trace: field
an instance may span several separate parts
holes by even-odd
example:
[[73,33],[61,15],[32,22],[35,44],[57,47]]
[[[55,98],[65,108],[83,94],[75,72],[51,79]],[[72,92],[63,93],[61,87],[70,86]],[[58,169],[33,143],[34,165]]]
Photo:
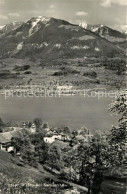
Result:
[[26,59],[15,59],[17,58],[1,59],[0,62],[0,89],[13,86],[14,85],[22,85],[37,84],[41,84],[44,86],[52,88],[58,85],[62,86],[67,85],[71,85],[77,89],[96,88],[104,88],[108,90],[124,88],[125,86],[125,61],[119,58],[104,59],[100,58],[88,58],[84,58],[68,59],[59,59],[50,61],[46,60],[34,58]]

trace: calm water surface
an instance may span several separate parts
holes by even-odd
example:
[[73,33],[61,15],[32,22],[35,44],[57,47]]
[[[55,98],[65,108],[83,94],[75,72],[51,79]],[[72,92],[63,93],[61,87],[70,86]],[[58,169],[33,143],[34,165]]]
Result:
[[24,121],[32,121],[34,118],[39,117],[45,122],[48,122],[50,126],[62,126],[64,125],[69,126],[73,129],[78,129],[82,127],[83,126],[85,126],[89,128],[93,131],[100,130],[106,130],[110,128],[112,124],[116,125],[117,123],[117,117],[115,116],[111,116],[107,110],[107,105],[111,103],[113,99],[113,98],[108,97],[104,97],[99,100],[96,98],[92,98],[80,96],[71,96],[52,98],[48,97],[46,98],[20,97],[12,97],[6,99],[8,100],[5,100],[4,96],[0,95],[0,117],[1,117],[3,121],[11,121],[15,122],[20,123]]

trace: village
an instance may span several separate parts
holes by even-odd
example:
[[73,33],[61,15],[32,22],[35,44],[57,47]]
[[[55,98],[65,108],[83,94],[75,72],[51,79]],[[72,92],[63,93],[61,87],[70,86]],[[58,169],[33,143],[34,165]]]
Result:
[[[42,128],[43,138],[44,142],[50,145],[50,146],[55,143],[56,141],[58,145],[63,145],[63,142],[65,145],[69,145],[74,148],[81,144],[81,143],[86,144],[86,146],[91,142],[93,141],[93,136],[94,136],[90,131],[90,130],[85,127],[80,129],[81,130],[76,130],[70,131],[69,127],[64,127],[63,131],[61,128],[50,128],[47,123],[44,123]],[[22,136],[23,131],[24,131],[30,134],[34,134],[38,133],[37,127],[33,121],[33,123],[29,122],[24,122],[20,125],[22,126],[14,127],[7,127],[7,131],[5,132],[0,133],[0,150],[5,151],[9,153],[16,153],[17,157],[19,155],[20,157],[20,153],[17,152],[15,148],[12,144],[12,138],[21,138]],[[106,136],[102,135],[100,135],[100,140],[107,142],[106,141]],[[4,131],[6,129],[2,130]]]

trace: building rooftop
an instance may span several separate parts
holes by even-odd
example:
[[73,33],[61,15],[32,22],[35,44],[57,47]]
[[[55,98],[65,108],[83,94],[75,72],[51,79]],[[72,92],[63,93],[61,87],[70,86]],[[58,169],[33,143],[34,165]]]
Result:
[[84,140],[85,139],[82,135],[78,135],[77,137],[76,135],[76,139],[80,141],[80,140]]
[[0,133],[0,143],[6,143],[10,142],[12,137],[21,137],[21,128],[19,129],[8,132]]

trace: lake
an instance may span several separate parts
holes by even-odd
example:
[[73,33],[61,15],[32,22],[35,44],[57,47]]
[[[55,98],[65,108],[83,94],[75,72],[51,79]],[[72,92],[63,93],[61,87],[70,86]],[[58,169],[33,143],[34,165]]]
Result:
[[107,109],[107,105],[108,105],[112,102],[113,98],[108,97],[104,97],[99,100],[98,101],[97,97],[92,98],[80,96],[72,96],[52,97],[53,98],[47,97],[48,98],[41,97],[37,98],[33,97],[12,97],[5,99],[3,95],[0,95],[0,117],[1,117],[3,121],[11,121],[15,122],[20,123],[24,121],[32,121],[33,119],[38,117],[42,119],[44,122],[48,122],[50,126],[65,126],[63,125],[69,126],[73,129],[79,129],[84,126],[85,126],[93,131],[103,130],[104,131],[111,128],[112,124],[117,125],[117,117],[115,116],[111,116],[108,111]]

